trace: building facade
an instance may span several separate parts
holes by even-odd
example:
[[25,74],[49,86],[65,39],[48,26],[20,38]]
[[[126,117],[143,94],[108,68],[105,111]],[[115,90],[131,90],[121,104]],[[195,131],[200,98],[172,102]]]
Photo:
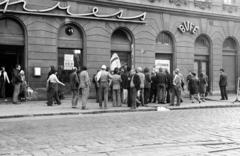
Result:
[[177,66],[185,76],[191,71],[198,73],[203,72],[209,76],[209,89],[213,94],[219,91],[218,83],[219,79],[219,69],[223,67],[228,75],[228,91],[235,91],[238,77],[240,72],[239,66],[240,14],[240,2],[228,0],[142,0],[70,0],[66,1],[60,0],[0,0],[0,64],[6,66],[9,73],[15,64],[20,64],[25,69],[30,86],[36,89],[45,87],[50,65],[53,65],[61,69],[63,73],[63,81],[67,83],[70,70],[73,66],[78,66],[87,65],[91,77],[103,63],[109,66],[111,54],[116,53],[119,55],[122,65],[128,65],[134,67],[139,66],[153,68],[164,67],[172,71]]

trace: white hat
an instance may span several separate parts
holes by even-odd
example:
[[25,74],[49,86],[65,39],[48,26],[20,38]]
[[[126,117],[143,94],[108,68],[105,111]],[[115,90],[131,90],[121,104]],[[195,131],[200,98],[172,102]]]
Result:
[[102,65],[101,68],[101,69],[105,69],[106,71],[106,65]]

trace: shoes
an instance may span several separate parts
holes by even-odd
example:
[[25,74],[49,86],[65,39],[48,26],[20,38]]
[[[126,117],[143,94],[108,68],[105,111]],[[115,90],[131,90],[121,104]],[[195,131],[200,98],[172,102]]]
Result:
[[6,99],[3,101],[7,102],[9,100]]
[[22,104],[19,102],[13,102],[13,104]]
[[169,106],[174,106],[174,104],[170,104]]
[[225,100],[221,98],[220,100]]
[[80,109],[85,110],[86,110],[86,107],[84,106]]
[[74,109],[78,108],[76,106],[72,106],[73,110]]

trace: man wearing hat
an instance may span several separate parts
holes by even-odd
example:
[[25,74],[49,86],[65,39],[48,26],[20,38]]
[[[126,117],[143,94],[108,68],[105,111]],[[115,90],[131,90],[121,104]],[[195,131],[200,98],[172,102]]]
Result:
[[102,93],[104,96],[104,108],[107,108],[108,98],[109,82],[109,81],[112,77],[109,72],[106,71],[107,68],[106,65],[102,65],[101,68],[101,70],[97,73],[96,78],[97,83],[99,83],[99,107],[102,108]]
[[221,95],[221,100],[228,100],[228,97],[226,89],[227,83],[227,76],[224,72],[224,70],[222,67],[220,70],[220,77],[219,84]]

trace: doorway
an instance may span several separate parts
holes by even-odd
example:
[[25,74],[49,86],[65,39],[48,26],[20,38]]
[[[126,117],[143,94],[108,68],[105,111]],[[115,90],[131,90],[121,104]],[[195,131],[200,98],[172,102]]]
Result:
[[[15,69],[16,64],[20,64],[22,69],[24,69],[24,46],[20,46],[6,45],[0,45],[0,65],[1,67],[4,66],[8,75],[10,82],[12,78],[12,71],[14,67]],[[13,92],[13,88],[12,84],[7,84],[6,87],[6,95],[7,97],[11,97]]]

